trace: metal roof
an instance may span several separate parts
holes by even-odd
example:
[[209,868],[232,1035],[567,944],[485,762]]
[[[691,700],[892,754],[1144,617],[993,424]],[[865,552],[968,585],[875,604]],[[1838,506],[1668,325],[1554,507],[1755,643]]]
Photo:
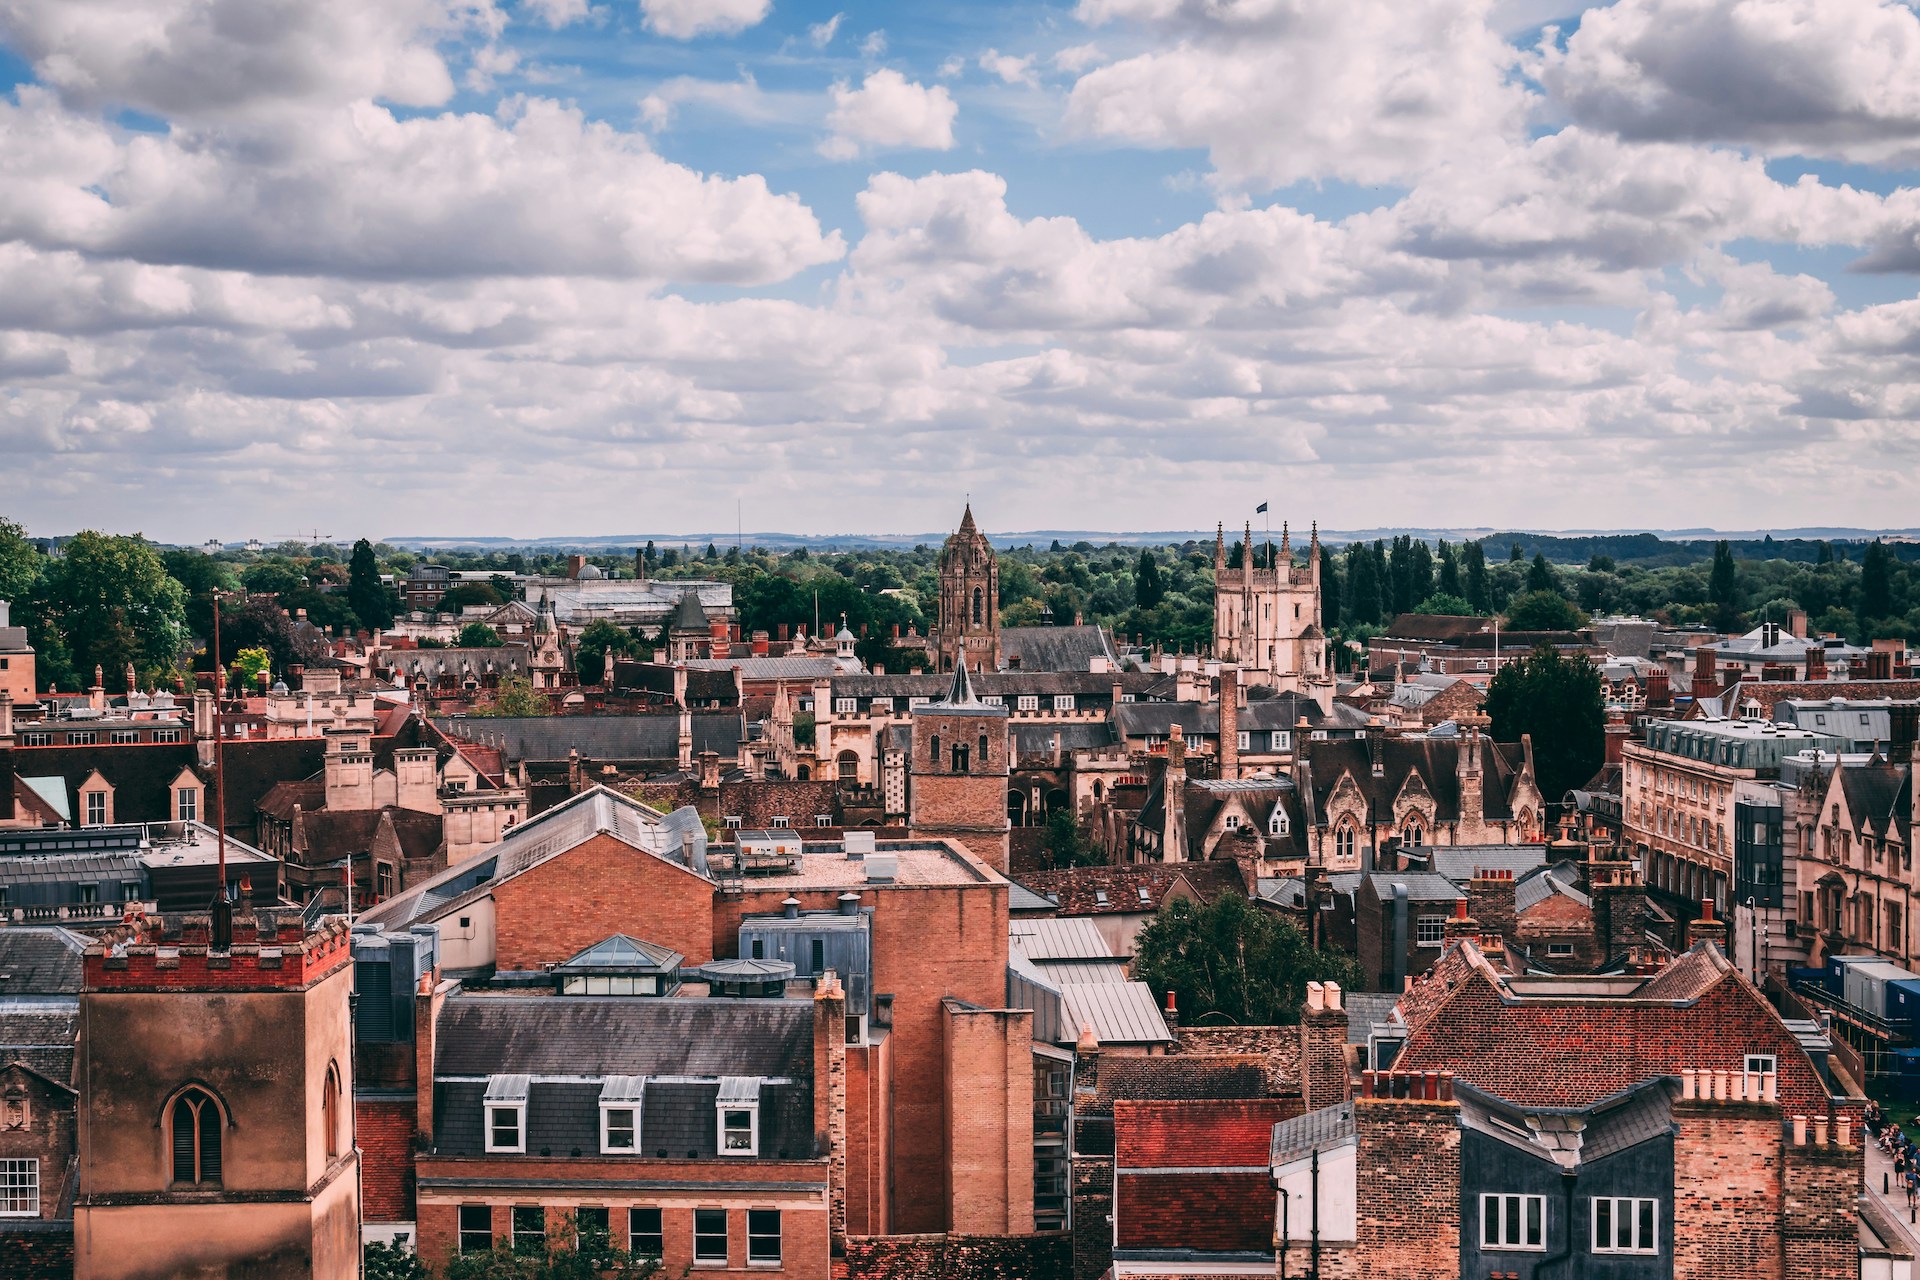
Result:
[[1351,1102],[1346,1102],[1308,1112],[1274,1125],[1270,1158],[1274,1167],[1287,1164],[1318,1151],[1324,1152],[1336,1147],[1357,1141],[1357,1127]]
[[531,1081],[531,1074],[496,1074],[489,1077],[485,1097],[487,1102],[510,1103],[523,1103],[527,1099]]
[[1091,1027],[1096,1038],[1103,1044],[1141,1044],[1170,1043],[1173,1039],[1151,990],[1144,982],[1131,981],[1123,983],[1089,983],[1067,984],[1061,988],[1064,1022],[1070,1028]]
[[1084,959],[1106,960],[1114,958],[1114,952],[1092,919],[1085,917],[1023,918],[1009,922],[1010,947],[1033,961]]
[[633,1075],[611,1075],[604,1079],[600,1095],[600,1103],[640,1103],[644,1101],[646,1077]]
[[719,1081],[718,1102],[722,1104],[744,1105],[759,1103],[762,1084],[761,1077],[722,1076]]

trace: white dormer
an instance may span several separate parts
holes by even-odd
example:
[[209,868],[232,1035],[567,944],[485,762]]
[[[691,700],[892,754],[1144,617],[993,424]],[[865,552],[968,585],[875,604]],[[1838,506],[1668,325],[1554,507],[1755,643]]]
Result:
[[749,1157],[758,1155],[761,1079],[757,1077],[722,1077],[717,1098],[717,1147],[720,1157]]

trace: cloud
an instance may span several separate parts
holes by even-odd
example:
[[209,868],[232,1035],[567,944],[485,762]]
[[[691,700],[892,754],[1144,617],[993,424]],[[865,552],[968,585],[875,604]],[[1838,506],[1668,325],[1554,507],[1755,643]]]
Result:
[[174,119],[235,118],[250,112],[376,98],[415,107],[440,105],[453,94],[453,82],[436,43],[462,33],[497,34],[505,18],[486,0],[340,0],[325,5],[293,0],[6,0],[0,4],[0,40],[31,62],[36,78],[72,105],[84,108],[130,107]]
[[585,18],[590,10],[589,0],[522,0],[523,7],[535,15],[548,27],[558,29]]
[[1535,72],[1556,103],[1578,122],[1635,139],[1736,143],[1774,154],[1821,156],[1906,167],[1920,160],[1920,16],[1899,0],[1621,0],[1609,7],[1589,10],[1562,49],[1548,43]]
[[913,148],[948,150],[954,145],[952,127],[959,108],[945,86],[928,87],[908,80],[899,72],[884,68],[869,74],[859,88],[837,83],[831,91],[832,105],[826,120],[831,136],[820,144],[821,153],[832,159],[850,159],[872,149]]
[[221,132],[122,136],[104,125],[65,114],[43,90],[21,90],[18,106],[0,103],[0,235],[43,247],[206,267],[394,279],[499,274],[569,274],[747,283],[772,281],[841,255],[841,245],[796,198],[774,195],[758,175],[732,179],[706,176],[660,158],[638,138],[586,120],[578,110],[541,99],[518,100],[502,118],[454,114],[401,120],[371,103],[309,119],[299,137]]
[[1349,0],[1249,0],[1228,6],[1208,0],[1083,0],[1078,12],[1088,24],[1123,23],[1154,49],[1082,74],[1072,89],[1065,116],[1067,129],[1081,136],[1146,147],[1207,149],[1222,189],[1269,189],[1308,179],[1339,178],[1362,183],[1398,182],[1493,139],[1519,137],[1526,97],[1508,76],[1517,54],[1484,23],[1488,0],[1400,0],[1396,3],[1353,3]]
[[888,47],[887,33],[882,29],[875,29],[862,39],[859,48],[863,57],[874,60],[884,55]]
[[640,101],[641,118],[649,129],[660,130],[669,127],[682,107],[690,105],[735,119],[770,126],[808,123],[808,117],[817,110],[815,96],[796,92],[769,92],[748,72],[743,71],[738,80],[716,81],[684,76],[667,80]]
[[711,34],[735,34],[763,21],[771,10],[771,0],[639,0],[646,26],[659,35],[684,40]]
[[808,38],[815,48],[822,49],[831,44],[845,17],[844,12],[836,12],[825,22],[808,25]]
[[1105,55],[1098,45],[1093,43],[1085,43],[1061,49],[1053,57],[1052,62],[1055,67],[1069,74],[1077,74],[1104,60]]
[[1001,54],[995,49],[990,48],[978,58],[978,63],[981,68],[1008,84],[1032,84],[1037,82],[1032,68],[1033,58]]

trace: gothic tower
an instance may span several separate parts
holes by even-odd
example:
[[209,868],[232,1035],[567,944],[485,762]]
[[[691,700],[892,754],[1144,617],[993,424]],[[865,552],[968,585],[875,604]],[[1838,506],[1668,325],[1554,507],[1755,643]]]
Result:
[[[1245,530],[1239,566],[1229,567],[1223,526],[1217,531],[1215,554],[1215,616],[1213,657],[1240,666],[1243,683],[1266,683],[1283,690],[1304,691],[1326,682],[1325,639],[1320,626],[1321,601],[1317,523],[1304,565],[1295,564],[1288,528],[1285,524],[1277,550],[1269,541],[1262,556],[1252,540],[1250,524]],[[1256,565],[1256,558],[1268,561],[1264,567]]]
[[1011,740],[1009,713],[1005,707],[987,703],[975,696],[964,655],[956,665],[951,689],[944,700],[912,708],[908,770],[909,829],[913,836],[950,837],[1005,875],[1010,861],[1010,824],[1007,807]]
[[962,654],[975,670],[996,670],[1001,663],[997,559],[990,544],[977,528],[968,503],[959,530],[947,539],[939,560],[940,592],[935,644],[941,671],[954,670]]

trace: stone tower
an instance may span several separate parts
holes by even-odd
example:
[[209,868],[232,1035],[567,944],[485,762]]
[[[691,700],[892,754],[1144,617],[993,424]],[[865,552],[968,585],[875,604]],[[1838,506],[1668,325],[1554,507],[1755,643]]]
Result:
[[349,998],[353,983],[348,929],[335,921],[305,932],[297,913],[263,912],[233,921],[230,945],[216,945],[206,916],[152,920],[85,952],[80,1012],[81,1107],[74,1223],[75,1280],[159,1280],[163,1277],[350,1280],[359,1270],[359,1177],[352,1122],[353,1088]]
[[959,530],[947,539],[938,562],[940,589],[937,626],[934,639],[941,671],[956,669],[961,654],[975,670],[995,670],[1001,665],[997,558],[988,540],[977,528],[968,503]]
[[1007,808],[1011,746],[1010,721],[1006,707],[984,703],[975,694],[963,654],[955,667],[952,685],[945,700],[913,707],[908,762],[909,829],[912,836],[951,837],[1004,875],[1010,864],[1010,824]]
[[1216,582],[1213,657],[1239,665],[1243,684],[1265,683],[1279,689],[1298,692],[1319,692],[1313,687],[1326,682],[1325,638],[1321,628],[1320,549],[1316,523],[1305,565],[1296,565],[1286,525],[1268,567],[1255,567],[1256,549],[1249,524],[1245,530],[1241,566],[1229,569],[1223,526],[1217,530],[1214,564]]

